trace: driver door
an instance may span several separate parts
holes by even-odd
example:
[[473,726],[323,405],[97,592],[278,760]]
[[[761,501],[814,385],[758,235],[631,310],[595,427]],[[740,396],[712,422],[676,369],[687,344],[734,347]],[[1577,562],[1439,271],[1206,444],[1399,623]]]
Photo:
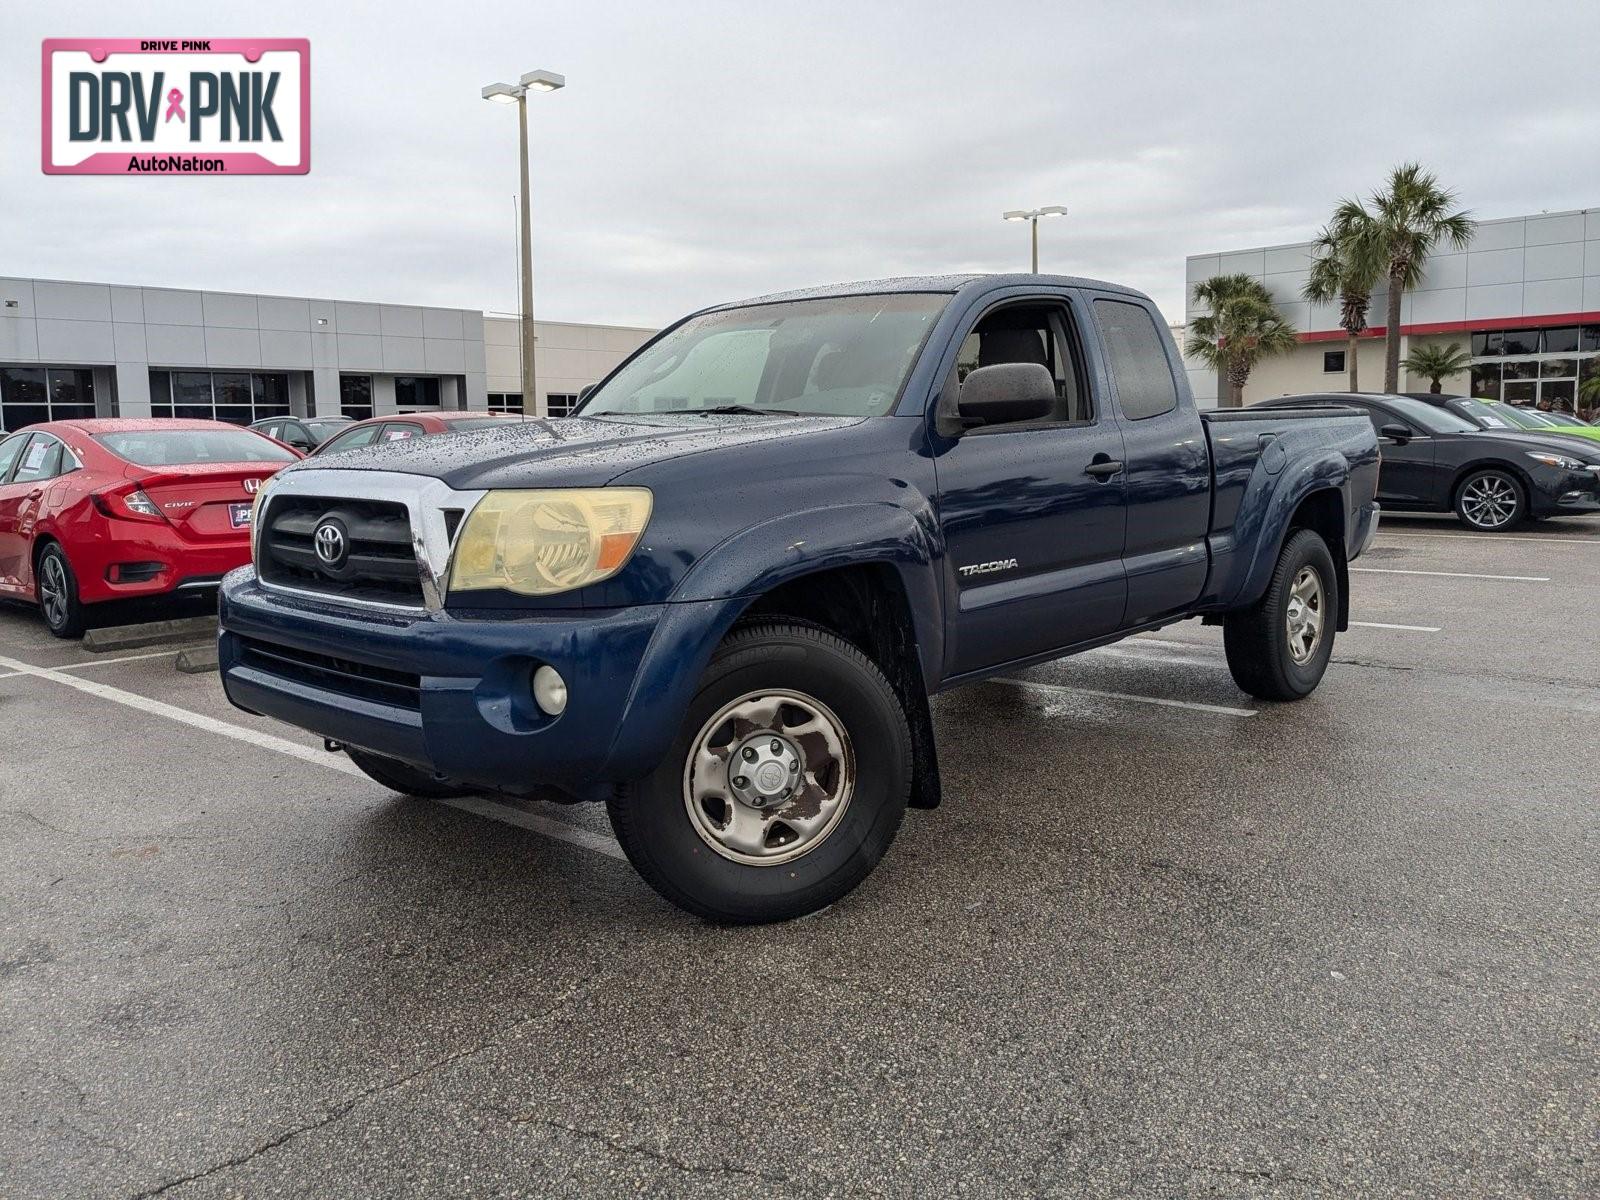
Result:
[[[1362,405],[1377,433],[1382,458],[1378,494],[1380,504],[1411,509],[1432,507],[1436,500],[1436,440],[1404,418],[1376,406]],[[1399,438],[1384,434],[1385,426],[1402,426],[1408,431],[1409,437]]]
[[982,314],[965,339],[945,395],[958,396],[959,382],[972,368],[1027,361],[1047,367],[1055,379],[1058,405],[1049,418],[965,430],[951,437],[934,433],[939,518],[945,535],[947,574],[947,678],[1050,652],[1114,632],[1122,621],[1128,592],[1123,562],[1126,510],[1122,430],[1114,413],[1092,392],[1074,317],[1064,297],[1006,302]]

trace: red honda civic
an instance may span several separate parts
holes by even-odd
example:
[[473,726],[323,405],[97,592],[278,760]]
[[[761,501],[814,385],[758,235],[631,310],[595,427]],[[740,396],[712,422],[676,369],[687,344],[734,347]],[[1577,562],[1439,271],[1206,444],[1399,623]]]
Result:
[[220,421],[161,419],[64,420],[33,425],[0,441],[0,596],[36,601],[52,634],[66,639],[83,631],[86,605],[110,600],[216,586],[224,573],[249,561],[252,501],[263,480],[302,454],[262,434]]

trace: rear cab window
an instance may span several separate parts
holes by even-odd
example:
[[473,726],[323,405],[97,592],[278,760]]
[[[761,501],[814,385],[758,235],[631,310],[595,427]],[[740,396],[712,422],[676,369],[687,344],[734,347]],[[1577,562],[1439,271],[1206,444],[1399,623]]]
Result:
[[1096,298],[1093,302],[1094,314],[1106,352],[1113,384],[1123,416],[1130,421],[1149,419],[1174,411],[1178,404],[1177,387],[1161,333],[1149,311],[1140,305],[1123,301]]

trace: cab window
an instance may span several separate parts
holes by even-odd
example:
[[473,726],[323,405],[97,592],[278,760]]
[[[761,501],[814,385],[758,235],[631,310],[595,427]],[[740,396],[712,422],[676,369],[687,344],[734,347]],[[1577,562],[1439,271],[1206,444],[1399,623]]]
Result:
[[1093,305],[1122,414],[1130,421],[1142,420],[1172,412],[1177,408],[1178,396],[1163,337],[1149,311],[1139,305],[1121,301],[1097,299]]
[[1039,422],[1009,423],[1002,427],[1009,430],[1042,423],[1087,423],[1095,419],[1088,389],[1084,388],[1069,317],[1064,307],[1056,304],[1024,304],[1002,307],[983,316],[964,340],[957,357],[957,377],[960,382],[973,370],[994,365],[1030,363],[1046,367],[1055,384],[1056,403],[1051,415]]

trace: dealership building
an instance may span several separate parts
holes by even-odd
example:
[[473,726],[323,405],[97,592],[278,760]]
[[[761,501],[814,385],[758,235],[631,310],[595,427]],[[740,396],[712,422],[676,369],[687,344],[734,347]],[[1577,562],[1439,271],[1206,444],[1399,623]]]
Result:
[[552,416],[570,411],[581,388],[598,380],[655,331],[641,328],[538,321],[535,330],[539,394],[529,406],[522,395],[518,319],[475,310],[19,278],[0,278],[0,429],[14,430],[37,421],[98,416],[172,416],[214,418],[242,424],[277,415],[344,415],[358,418],[397,411],[480,408]]
[[[1573,408],[1579,383],[1600,371],[1600,208],[1479,221],[1475,235],[1465,252],[1443,247],[1429,259],[1421,284],[1403,296],[1401,312],[1402,358],[1418,345],[1457,343],[1472,356],[1471,369],[1442,382],[1444,390],[1528,405],[1545,402],[1555,408]],[[1284,315],[1300,332],[1300,345],[1294,352],[1258,363],[1243,392],[1246,404],[1285,395],[1347,388],[1347,334],[1338,326],[1339,304],[1309,304],[1302,296],[1314,247],[1310,242],[1190,256],[1186,265],[1187,321],[1207,311],[1193,300],[1194,285],[1215,275],[1241,273],[1261,279]],[[1369,320],[1375,325],[1360,338],[1358,370],[1362,390],[1382,389],[1386,288],[1374,293]],[[1202,406],[1215,406],[1219,392],[1217,373],[1191,362],[1188,375]],[[1401,391],[1426,391],[1430,381],[1401,372]]]

